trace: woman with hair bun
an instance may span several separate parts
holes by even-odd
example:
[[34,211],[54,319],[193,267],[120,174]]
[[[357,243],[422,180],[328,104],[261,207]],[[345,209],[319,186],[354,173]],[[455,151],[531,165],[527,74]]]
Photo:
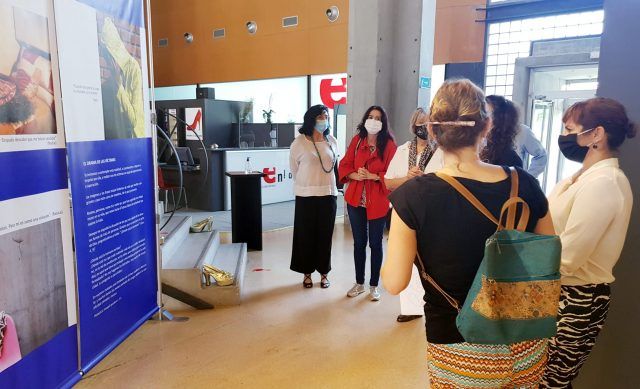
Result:
[[630,122],[623,105],[610,98],[593,98],[573,105],[564,113],[563,120],[565,128],[558,140],[561,152],[568,159],[582,164],[582,168],[574,175],[558,183],[549,197],[550,210],[556,230],[562,241],[561,276],[562,287],[557,322],[557,336],[550,341],[548,365],[541,388],[569,388],[589,355],[604,324],[608,312],[610,299],[610,285],[614,280],[613,269],[619,258],[625,241],[632,208],[633,198],[629,181],[619,166],[618,151],[625,139],[635,137],[635,126]]
[[[415,260],[449,296],[463,305],[484,255],[485,241],[496,231],[496,225],[478,210],[446,181],[431,173],[410,180],[395,190],[390,196],[393,209],[386,262],[383,271],[384,286],[391,294],[397,294],[408,286]],[[513,344],[478,344],[466,342],[456,327],[457,311],[440,291],[423,279],[427,344],[427,364],[432,388],[536,388],[542,377],[546,360],[547,339],[526,341]],[[491,125],[483,92],[469,80],[447,80],[434,96],[430,111],[429,130],[444,153],[444,167],[438,171],[454,178],[479,200],[494,216],[499,215],[503,204],[510,198],[511,176],[509,167],[492,165],[480,160],[479,151]],[[519,184],[519,196],[529,205],[530,215],[526,231],[550,235],[554,233],[548,210],[548,203],[535,178],[516,167]]]

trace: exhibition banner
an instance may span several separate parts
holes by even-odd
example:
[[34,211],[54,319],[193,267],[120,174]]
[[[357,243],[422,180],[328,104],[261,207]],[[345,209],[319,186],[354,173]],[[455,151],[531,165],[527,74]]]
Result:
[[61,118],[53,10],[51,0],[0,0],[0,131],[0,164],[3,170],[0,176],[0,388],[70,386],[79,379],[75,282],[70,208],[64,131]]
[[142,0],[99,1],[95,0],[54,0],[60,61],[60,72],[72,199],[77,268],[79,319],[80,365],[85,373],[158,310],[153,152],[149,114],[146,44]]

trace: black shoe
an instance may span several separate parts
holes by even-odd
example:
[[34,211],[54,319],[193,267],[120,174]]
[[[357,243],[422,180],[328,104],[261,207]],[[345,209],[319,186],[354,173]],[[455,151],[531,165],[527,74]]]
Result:
[[313,283],[311,278],[311,274],[304,274],[303,285],[304,288],[311,288],[313,287]]
[[398,315],[397,320],[397,322],[408,322],[422,317],[422,315]]
[[322,274],[321,276],[321,280],[320,284],[323,289],[329,288],[330,284],[330,283],[327,277],[327,274]]

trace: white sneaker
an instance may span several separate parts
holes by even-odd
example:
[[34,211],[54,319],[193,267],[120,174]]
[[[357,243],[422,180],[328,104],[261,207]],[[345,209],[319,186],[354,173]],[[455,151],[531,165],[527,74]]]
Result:
[[370,286],[370,297],[371,301],[379,301],[381,297],[381,295],[378,287],[376,286]]
[[359,284],[355,283],[353,287],[347,292],[347,296],[350,297],[355,297],[363,293],[364,293],[365,289],[363,284]]

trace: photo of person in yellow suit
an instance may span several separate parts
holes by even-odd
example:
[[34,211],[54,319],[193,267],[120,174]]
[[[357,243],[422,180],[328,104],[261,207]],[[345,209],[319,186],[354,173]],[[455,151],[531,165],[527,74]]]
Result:
[[134,26],[119,22],[98,13],[98,30],[99,36],[102,88],[105,134],[105,139],[140,138],[145,137],[144,105],[141,64],[140,63],[140,33],[136,31]]

